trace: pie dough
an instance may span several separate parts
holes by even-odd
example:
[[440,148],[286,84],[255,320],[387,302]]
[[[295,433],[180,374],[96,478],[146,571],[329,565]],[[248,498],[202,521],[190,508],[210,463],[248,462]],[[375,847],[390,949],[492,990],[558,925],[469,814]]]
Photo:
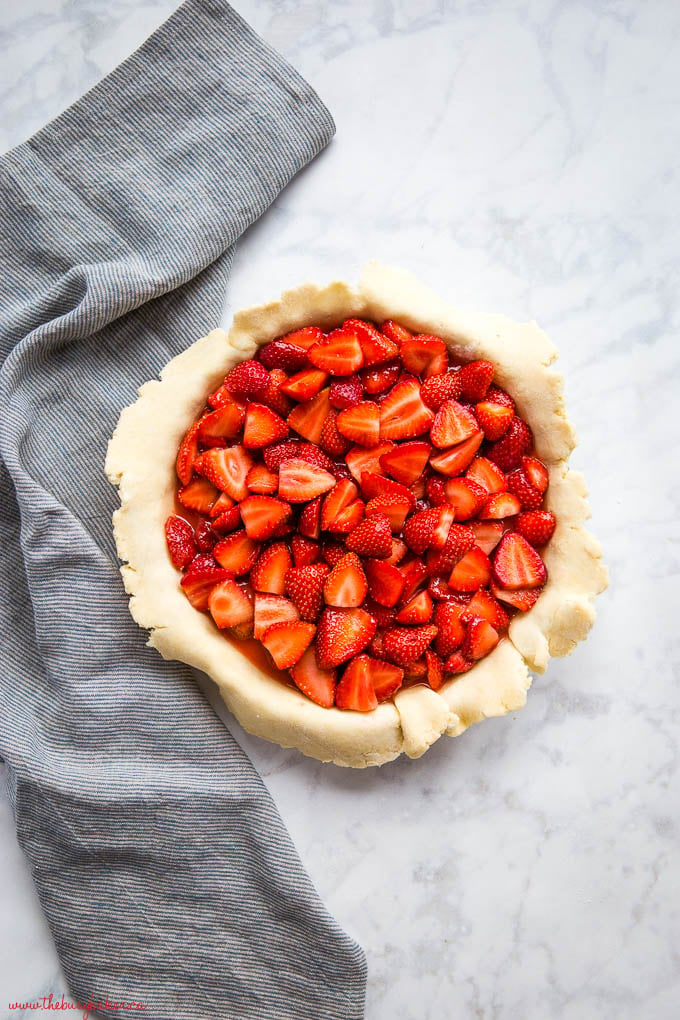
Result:
[[[529,669],[543,673],[551,656],[567,656],[587,634],[596,616],[592,599],[608,585],[598,542],[582,526],[589,515],[584,478],[566,465],[576,439],[564,407],[561,376],[551,368],[558,351],[534,323],[518,323],[499,315],[466,313],[450,305],[406,272],[369,262],[357,287],[338,281],[325,286],[306,284],[283,294],[279,300],[236,313],[230,331],[214,330],[167,364],[157,380],[141,386],[137,402],[124,409],[108,449],[105,474],[118,487],[121,506],[114,514],[114,532],[133,618],[150,631],[149,642],[165,658],[180,660],[212,677],[228,707],[247,731],[323,761],[356,768],[383,764],[403,753],[418,758],[441,734],[458,735],[473,723],[522,708],[531,682]],[[556,531],[543,554],[549,579],[534,609],[513,616],[507,639],[469,671],[444,683],[437,693],[425,685],[407,688],[369,714],[322,708],[299,692],[260,671],[220,634],[207,614],[198,612],[183,594],[166,548],[163,522],[174,510],[176,453],[186,431],[205,406],[206,399],[236,362],[252,357],[258,345],[310,323],[328,330],[352,315],[380,322],[389,317],[416,331],[440,335],[460,360],[489,359],[496,367],[496,381],[513,395],[518,411],[533,429],[536,455],[548,466],[550,479],[546,505],[557,517]]]

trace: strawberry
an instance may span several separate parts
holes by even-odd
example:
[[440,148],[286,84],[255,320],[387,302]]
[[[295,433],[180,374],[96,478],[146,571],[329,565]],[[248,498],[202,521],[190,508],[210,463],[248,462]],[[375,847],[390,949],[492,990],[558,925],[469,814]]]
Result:
[[439,517],[438,522],[432,534],[429,545],[433,550],[442,550],[446,545],[451,527],[455,517],[455,509],[447,504],[439,508]]
[[[268,407],[257,403],[249,403],[246,409],[243,442],[243,446],[250,449],[256,449],[268,446],[284,438],[289,432],[287,423]],[[218,411],[213,414],[222,413]]]
[[279,479],[276,473],[270,472],[264,464],[255,464],[248,472],[246,479],[246,484],[249,491],[265,495],[269,495],[277,491]]
[[421,388],[421,396],[424,403],[434,411],[438,411],[444,402],[451,399],[457,400],[461,395],[461,387],[459,371],[452,370],[443,374],[433,375],[426,379]]
[[381,468],[397,481],[407,486],[411,485],[421,477],[424,471],[431,452],[431,445],[422,439],[403,443],[382,454],[379,460]]
[[443,577],[438,576],[429,578],[428,586],[428,590],[432,598],[437,601],[457,601],[461,596],[456,592],[449,588],[448,584]]
[[230,578],[231,574],[228,570],[219,568],[213,556],[209,555],[195,557],[180,581],[180,585],[184,593],[194,607],[199,610],[204,611],[208,609],[210,592],[215,585]]
[[439,523],[440,517],[440,508],[432,508],[412,515],[405,523],[403,534],[405,542],[414,553],[421,555],[428,548],[433,535]]
[[519,534],[511,532],[503,537],[495,553],[493,568],[494,576],[500,588],[511,590],[540,587],[546,580],[546,570],[541,558],[534,548]]
[[379,706],[371,678],[371,667],[372,661],[367,655],[360,655],[348,664],[337,686],[335,703],[339,709],[366,712],[372,711]]
[[463,617],[468,618],[476,616],[487,620],[496,631],[501,632],[507,628],[509,621],[508,613],[492,595],[484,588],[476,592],[466,608]]
[[408,548],[404,542],[399,538],[393,536],[392,541],[392,551],[389,557],[382,561],[388,564],[393,565],[400,563],[409,552]]
[[208,607],[216,626],[221,629],[240,626],[251,622],[254,614],[253,600],[252,593],[231,579],[227,579],[214,586],[209,594]]
[[325,421],[323,427],[319,442],[322,449],[332,457],[342,457],[349,451],[351,444],[347,438],[338,431],[337,422],[337,411],[331,411]]
[[256,592],[254,596],[254,637],[260,641],[267,629],[275,624],[299,619],[299,614],[292,602],[278,594],[264,594]]
[[324,581],[323,595],[326,603],[336,607],[351,608],[360,606],[366,597],[367,589],[367,582],[361,561],[355,553],[346,553],[335,565]]
[[333,486],[323,499],[321,514],[321,526],[322,530],[328,530],[342,511],[358,498],[358,487],[350,480],[342,479]]
[[327,541],[321,543],[321,554],[326,563],[332,568],[346,555],[346,550],[344,546],[336,542]]
[[298,662],[311,643],[316,633],[316,627],[310,623],[299,621],[286,621],[274,624],[266,630],[261,639],[262,643],[269,652],[278,669],[289,669]]
[[409,439],[428,431],[434,419],[434,412],[423,403],[420,394],[420,386],[416,378],[406,378],[395,385],[386,395],[379,408],[380,420],[380,440]]
[[245,530],[241,529],[218,542],[214,549],[213,554],[220,566],[237,576],[249,573],[256,562],[260,548],[259,543],[248,536]]
[[464,478],[448,478],[443,487],[445,501],[455,508],[455,521],[468,520],[476,515],[488,498],[488,492],[474,481],[466,477]]
[[400,667],[379,658],[370,658],[369,675],[378,703],[381,703],[390,699],[402,685],[405,672]]
[[554,532],[556,524],[556,519],[552,511],[536,510],[520,514],[516,522],[516,531],[533,546],[537,547],[545,545],[551,538]]
[[473,592],[488,584],[491,576],[491,564],[487,556],[479,547],[475,546],[455,565],[448,580],[448,584],[454,591],[463,592]]
[[493,596],[499,600],[504,602],[523,612],[530,610],[535,605],[543,590],[542,586],[534,589],[518,590],[507,590],[499,588],[492,580],[490,588]]
[[347,535],[346,548],[361,555],[382,559],[388,557],[392,551],[390,522],[384,514],[377,513],[363,521]]
[[446,674],[461,674],[470,670],[474,664],[465,658],[460,651],[456,651],[447,659],[444,666],[444,670]]
[[425,378],[445,372],[448,367],[448,356],[445,342],[439,337],[426,334],[419,334],[401,343],[401,359],[406,370],[416,375],[423,375]]
[[192,477],[194,461],[198,455],[199,450],[198,445],[198,432],[200,425],[198,421],[188,431],[181,442],[176,459],[176,472],[179,479],[183,486],[188,485]]
[[372,471],[364,470],[361,475],[361,488],[363,495],[369,500],[380,495],[403,497],[408,501],[411,508],[415,508],[416,500],[412,491],[403,485]]
[[293,458],[282,462],[279,469],[279,493],[280,497],[290,502],[297,503],[307,502],[332,488],[336,483],[333,475],[319,467],[299,458]]
[[442,601],[437,603],[434,612],[433,621],[437,628],[437,634],[435,640],[435,647],[438,655],[445,659],[449,657],[452,652],[460,647],[465,637],[465,627],[461,620],[465,607],[453,601]]
[[492,384],[486,393],[485,400],[494,404],[510,408],[514,413],[515,407],[514,401],[507,392]]
[[423,590],[409,600],[399,611],[396,616],[396,621],[405,624],[420,624],[428,622],[432,618],[433,608],[432,600],[427,591]]
[[521,509],[526,511],[537,510],[542,506],[543,500],[543,494],[531,484],[522,467],[520,467],[508,473],[507,478],[507,486],[509,490],[516,498],[518,508],[517,512]]
[[490,495],[505,491],[508,487],[506,477],[497,465],[485,457],[477,456],[473,460],[466,472],[465,477],[483,488]]
[[291,539],[291,551],[295,567],[308,565],[319,562],[321,554],[320,548],[317,542],[296,533]]
[[405,579],[398,567],[386,563],[378,559],[368,558],[364,564],[369,593],[374,600],[381,605],[390,608],[396,605],[402,595],[405,585]]
[[298,689],[312,701],[324,708],[330,708],[335,704],[336,681],[336,670],[321,670],[317,663],[314,647],[309,647],[300,659],[290,670],[291,676]]
[[296,607],[302,619],[309,622],[315,622],[320,614],[324,604],[323,595],[324,582],[330,568],[324,562],[310,565],[291,568],[287,573],[285,580],[285,592]]
[[188,566],[198,553],[194,530],[186,520],[176,515],[170,515],[165,521],[165,534],[168,551],[172,564],[176,569],[181,570]]
[[280,369],[275,368],[270,371],[268,384],[263,390],[258,393],[258,402],[267,406],[282,418],[286,419],[293,406],[293,402],[282,392],[281,387],[287,381],[288,377],[285,372]]
[[485,619],[474,616],[468,625],[464,642],[461,650],[464,657],[468,660],[476,661],[484,657],[495,648],[499,641],[499,635],[492,625]]
[[362,369],[360,373],[360,378],[364,391],[369,394],[374,395],[383,393],[391,388],[397,381],[401,372],[401,365],[399,361],[394,361],[367,368]]
[[391,531],[401,533],[407,515],[411,508],[409,500],[406,496],[394,494],[384,494],[375,497],[368,502],[365,509],[366,516],[370,517],[376,513],[382,513],[389,519]]
[[502,519],[519,514],[521,508],[519,500],[511,493],[507,492],[502,492],[489,497],[479,514],[480,520],[495,519]]
[[430,432],[430,437],[433,445],[439,448],[445,448],[457,445],[478,432],[477,420],[470,410],[455,400],[451,399],[445,401],[436,413]]
[[404,585],[401,597],[405,600],[409,599],[427,579],[427,572],[422,560],[416,557],[413,557],[400,563],[400,571],[404,581]]
[[306,368],[290,377],[280,388],[283,393],[297,402],[307,401],[318,394],[324,387],[328,380],[328,374],[318,369]]
[[487,401],[477,403],[475,410],[476,416],[487,440],[493,441],[501,438],[508,429],[514,413],[512,408]]
[[347,534],[356,529],[363,520],[365,515],[365,503],[360,499],[356,499],[340,512],[329,526],[328,530],[337,534]]
[[241,517],[238,504],[236,504],[212,520],[212,528],[214,532],[224,535],[241,526]]
[[329,394],[330,404],[339,411],[358,404],[363,398],[363,388],[359,377],[355,376],[351,376],[346,378],[334,379],[331,381]]
[[384,645],[385,651],[391,661],[400,666],[406,666],[420,658],[437,634],[437,627],[432,625],[424,625],[416,627],[396,627],[386,632],[384,638]]
[[319,442],[325,420],[330,411],[329,388],[321,390],[310,400],[295,406],[288,416],[288,425],[311,443],[315,444]]
[[443,682],[444,676],[444,664],[437,654],[428,648],[425,653],[426,665],[426,677],[429,685],[434,691],[439,690]]
[[360,446],[353,447],[347,454],[345,459],[350,472],[357,481],[361,482],[362,477],[365,472],[370,472],[382,475],[383,471],[379,459],[386,453],[395,448],[395,443],[388,441],[368,449]]
[[504,528],[503,524],[499,521],[473,521],[469,523],[475,535],[476,543],[488,556],[498,544],[503,536]]
[[346,376],[356,372],[362,367],[364,360],[359,338],[353,330],[340,328],[332,331],[308,349],[308,357],[312,364],[334,376]]
[[178,490],[177,497],[180,503],[188,509],[205,514],[209,513],[219,494],[217,488],[207,478],[195,478],[187,484]]
[[432,475],[426,479],[425,491],[426,497],[432,507],[438,507],[450,502],[446,496],[444,480],[440,476]]
[[456,446],[431,458],[430,465],[433,469],[449,477],[457,476],[465,470],[473,459],[483,440],[483,434],[481,430]]
[[239,363],[230,370],[225,379],[224,385],[228,392],[235,396],[248,397],[256,396],[267,387],[269,380],[269,374],[264,366],[260,362],[253,360],[248,360]]
[[198,550],[202,553],[206,553],[211,552],[218,540],[218,536],[214,531],[211,522],[203,518],[196,526],[195,539]]
[[490,361],[478,360],[463,365],[460,370],[460,378],[462,395],[472,402],[480,402],[484,400],[494,375],[494,366]]
[[318,496],[306,505],[301,512],[298,523],[298,529],[301,535],[309,538],[316,539],[320,538],[321,526],[321,515],[322,497]]
[[345,478],[351,480],[351,473],[345,462],[334,462],[332,472],[337,482]]
[[290,332],[278,338],[281,341],[306,350],[323,338],[323,332],[319,327],[311,326],[306,326]]
[[360,319],[350,318],[344,322],[342,328],[354,332],[358,337],[363,355],[364,366],[370,366],[390,361],[399,355],[399,345],[383,335],[371,324]]
[[488,457],[504,471],[509,471],[518,466],[522,457],[532,446],[533,438],[530,428],[520,417],[514,416],[506,433],[502,438],[489,446]]
[[411,339],[413,334],[407,329],[393,320],[385,320],[380,327],[381,332],[387,337],[399,346],[405,341]]
[[290,517],[291,509],[288,503],[274,497],[265,495],[250,495],[239,504],[240,513],[248,537],[260,541],[264,541],[272,536],[279,525]]
[[380,424],[380,412],[375,403],[369,401],[360,403],[352,407],[339,412],[336,421],[338,431],[353,443],[368,447],[375,447],[379,444]]
[[249,471],[253,465],[253,461],[249,453],[240,444],[224,449],[213,449],[206,451],[199,456],[195,462],[195,468],[211,482],[238,502],[244,499],[249,495],[246,480]]
[[201,443],[208,444],[214,439],[219,438],[232,439],[236,437],[243,423],[246,412],[245,407],[241,403],[231,400],[204,417],[199,422],[198,438]]
[[333,471],[333,461],[317,446],[311,443],[297,440],[288,440],[267,448],[263,452],[264,461],[268,469],[273,472],[277,472],[282,462],[293,458],[304,460],[329,472]]
[[307,355],[305,350],[291,343],[281,339],[270,342],[260,347],[259,352],[259,361],[268,369],[276,368],[294,372],[302,368],[306,364]]
[[226,511],[236,506],[235,501],[226,492],[221,492],[210,509],[209,514],[211,518],[218,517]]
[[471,529],[464,525],[451,523],[446,541],[440,551],[432,556],[428,552],[428,572],[435,574],[442,574],[447,573],[469,552],[475,547],[475,536]]
[[531,485],[542,494],[547,490],[549,482],[549,475],[547,467],[541,461],[534,457],[528,457],[524,456],[521,461],[521,467]]
[[412,663],[404,664],[404,681],[406,685],[412,685],[426,682],[427,674],[427,660],[424,653],[421,657]]
[[370,641],[376,630],[375,620],[362,608],[345,609],[328,607],[323,612],[319,622],[317,634],[317,660],[321,668],[326,669],[337,667],[362,651]]

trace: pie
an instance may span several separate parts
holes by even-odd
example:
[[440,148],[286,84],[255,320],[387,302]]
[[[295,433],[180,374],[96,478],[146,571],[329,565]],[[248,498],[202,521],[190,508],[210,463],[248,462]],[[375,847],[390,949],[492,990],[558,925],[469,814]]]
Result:
[[358,284],[303,285],[269,304],[237,313],[230,331],[214,330],[171,361],[122,414],[109,447],[105,470],[121,496],[113,526],[132,615],[164,658],[181,660],[211,676],[229,708],[247,731],[322,760],[353,767],[382,764],[403,753],[417,758],[442,734],[458,735],[473,723],[522,708],[532,671],[544,672],[550,656],[569,655],[594,623],[593,599],[608,583],[599,545],[582,526],[588,515],[584,479],[566,465],[576,440],[564,408],[561,378],[551,367],[557,352],[537,326],[457,310],[402,271],[370,263]]

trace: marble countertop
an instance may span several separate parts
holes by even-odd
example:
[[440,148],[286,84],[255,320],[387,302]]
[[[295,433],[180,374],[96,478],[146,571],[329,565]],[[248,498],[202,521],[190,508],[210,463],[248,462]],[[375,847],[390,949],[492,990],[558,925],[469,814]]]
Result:
[[[678,444],[680,205],[680,7],[671,0],[560,3],[547,0],[236,0],[240,12],[315,85],[336,118],[338,134],[328,150],[292,184],[239,246],[225,313],[307,277],[353,276],[369,256],[409,268],[462,304],[538,320],[560,348],[568,404],[582,441],[573,460],[589,479],[594,531],[603,542],[612,577],[590,640],[535,681],[524,711],[474,728],[455,741],[443,739],[423,758],[360,773],[319,764],[232,729],[264,777],[322,898],[369,955],[366,1020],[673,1020],[680,1014],[680,857],[678,845],[678,566],[680,555]],[[176,6],[175,0],[26,0],[0,7],[0,144],[5,150],[30,135],[129,54]],[[0,808],[0,1015],[8,1018],[7,1001],[67,990],[4,799]]]

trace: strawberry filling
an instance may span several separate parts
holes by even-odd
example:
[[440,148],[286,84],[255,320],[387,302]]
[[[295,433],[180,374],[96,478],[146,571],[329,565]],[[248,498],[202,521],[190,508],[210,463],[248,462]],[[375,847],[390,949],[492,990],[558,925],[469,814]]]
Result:
[[557,520],[545,506],[549,471],[533,454],[531,429],[518,414],[511,396],[494,384],[494,367],[488,360],[454,364],[441,337],[416,334],[390,319],[378,326],[355,318],[326,334],[310,325],[262,345],[256,358],[236,365],[208,400],[204,412],[188,431],[177,452],[177,511],[166,520],[165,535],[171,562],[182,574],[180,587],[197,611],[208,613],[225,636],[238,641],[246,654],[321,707],[370,712],[405,686],[424,683],[435,690],[471,669],[503,640],[513,615],[533,608],[548,578],[540,550],[551,540]]

